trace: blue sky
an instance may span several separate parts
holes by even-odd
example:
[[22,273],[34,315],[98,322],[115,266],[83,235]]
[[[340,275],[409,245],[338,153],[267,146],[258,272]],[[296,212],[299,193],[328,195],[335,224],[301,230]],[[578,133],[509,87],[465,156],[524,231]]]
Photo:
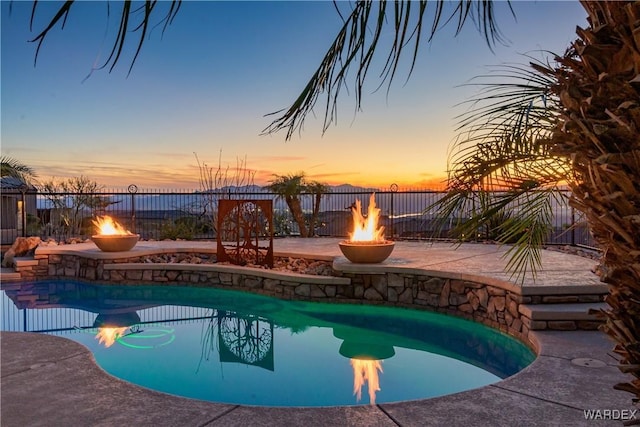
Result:
[[[509,62],[527,62],[522,53],[541,58],[540,49],[562,53],[574,38],[576,25],[586,27],[585,12],[577,1],[514,1],[515,19],[511,16],[506,3],[498,1],[499,25],[509,43],[490,50],[471,24],[455,39],[451,27],[437,34],[432,44],[424,44],[413,75],[407,82],[408,63],[404,63],[390,91],[375,91],[379,69],[373,71],[363,102],[363,111],[355,113],[355,99],[343,90],[337,124],[322,135],[322,105],[316,109],[316,118],[309,117],[303,133],[286,142],[284,132],[267,136],[260,134],[273,118],[265,115],[289,106],[306,84],[342,24],[331,2],[291,1],[232,2],[187,1],[163,35],[160,27],[152,30],[129,76],[130,50],[113,72],[91,69],[107,57],[115,33],[113,16],[108,23],[106,2],[82,2],[74,6],[63,31],[57,28],[44,43],[34,67],[35,43],[30,43],[59,3],[42,2],[32,31],[28,28],[32,2],[14,2],[10,14],[8,1],[2,1],[1,80],[1,152],[34,168],[41,180],[83,175],[111,188],[135,183],[141,188],[198,188],[199,171],[194,154],[209,165],[216,166],[221,150],[223,165],[235,166],[238,158],[245,159],[258,184],[265,184],[273,175],[304,171],[310,178],[333,184],[348,183],[386,188],[394,182],[405,188],[430,185],[446,176],[448,150],[455,135],[456,116],[465,110],[459,104],[474,94],[474,90],[459,86],[486,72],[488,66]],[[111,16],[120,13],[113,2]]]

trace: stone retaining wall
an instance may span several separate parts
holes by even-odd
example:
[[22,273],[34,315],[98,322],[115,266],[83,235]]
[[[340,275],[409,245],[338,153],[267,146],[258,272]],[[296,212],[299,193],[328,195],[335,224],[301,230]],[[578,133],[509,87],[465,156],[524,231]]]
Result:
[[372,302],[380,302],[387,301],[395,305],[407,307],[424,307],[434,311],[459,316],[485,324],[527,341],[531,324],[530,320],[519,313],[518,308],[521,303],[525,302],[525,298],[512,292],[489,285],[468,281],[423,275],[390,273],[370,275],[344,273],[352,280],[354,297]]
[[[144,262],[142,256],[118,259],[93,259],[74,254],[51,254],[47,255],[36,255],[29,265],[18,262],[18,269],[23,279],[70,278],[124,284],[188,284],[245,290],[284,299],[301,299],[305,300],[376,304],[413,308],[424,308],[469,319],[496,328],[531,344],[529,330],[551,329],[564,330],[597,328],[599,322],[591,320],[532,320],[530,311],[524,309],[524,305],[576,302],[591,302],[602,301],[603,295],[596,294],[576,295],[542,295],[522,296],[519,287],[504,288],[474,281],[410,273],[379,273],[374,274],[335,272],[337,276],[314,276],[260,269],[217,264],[170,263],[162,264]],[[212,254],[200,254],[210,258]]]

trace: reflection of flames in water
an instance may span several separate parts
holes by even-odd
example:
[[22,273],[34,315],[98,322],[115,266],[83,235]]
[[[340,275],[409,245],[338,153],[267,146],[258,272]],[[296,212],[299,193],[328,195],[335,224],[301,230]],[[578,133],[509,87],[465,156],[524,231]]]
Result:
[[354,373],[354,394],[357,398],[357,402],[361,400],[362,388],[366,381],[368,383],[368,390],[371,405],[375,404],[376,392],[380,391],[378,371],[383,372],[381,360],[359,359],[352,358],[350,360]]
[[127,331],[128,327],[100,327],[97,334],[96,334],[95,338],[98,339],[100,344],[104,344],[106,348],[112,346],[118,338],[124,336],[125,332]]
[[378,226],[378,222],[380,215],[381,209],[376,207],[375,196],[374,192],[370,197],[367,217],[365,218],[362,213],[362,206],[360,200],[356,198],[355,205],[352,209],[352,213],[354,226],[353,231],[350,235],[349,242],[384,242],[384,226]]
[[91,222],[97,227],[99,235],[132,235],[132,233],[127,230],[121,225],[117,222],[113,220],[110,216],[106,216],[102,217],[98,217]]

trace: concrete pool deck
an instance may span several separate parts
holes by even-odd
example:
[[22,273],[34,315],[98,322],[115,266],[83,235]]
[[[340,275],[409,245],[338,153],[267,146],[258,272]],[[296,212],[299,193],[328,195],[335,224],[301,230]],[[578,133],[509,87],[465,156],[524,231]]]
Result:
[[[600,331],[545,331],[530,331],[539,349],[539,355],[531,365],[512,377],[486,387],[432,399],[386,404],[323,408],[272,408],[219,404],[181,398],[145,389],[112,377],[96,365],[90,351],[79,344],[63,338],[30,333],[4,332],[0,334],[1,364],[1,405],[0,422],[2,426],[140,425],[213,426],[348,426],[503,426],[581,426],[621,425],[621,421],[633,417],[640,421],[640,413],[634,413],[630,394],[614,390],[613,384],[631,379],[618,371],[612,354],[613,342]],[[399,242],[386,267],[418,268],[481,276],[509,282],[509,276],[503,270],[505,249],[490,245],[463,245],[458,248],[448,243]],[[559,252],[544,251],[543,268],[536,280],[526,279],[523,286],[533,288],[545,287],[551,293],[558,287],[601,287],[596,277],[591,271],[596,261]],[[283,239],[275,241],[275,252],[330,256],[340,256],[337,239]],[[140,242],[133,251],[142,252],[160,244],[177,248],[205,244],[190,242]],[[92,242],[76,245],[78,250],[93,251]],[[586,420],[585,411],[590,411],[595,420]],[[44,247],[52,252],[63,247]],[[109,255],[95,252],[100,257]]]

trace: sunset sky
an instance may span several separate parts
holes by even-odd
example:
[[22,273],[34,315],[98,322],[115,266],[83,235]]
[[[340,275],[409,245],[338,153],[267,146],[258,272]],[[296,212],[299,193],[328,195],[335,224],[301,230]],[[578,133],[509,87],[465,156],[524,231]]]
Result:
[[119,12],[118,2],[112,2],[110,26],[105,2],[82,2],[74,6],[63,31],[57,28],[44,43],[34,67],[36,43],[30,43],[60,3],[42,2],[32,30],[28,29],[32,2],[12,2],[2,1],[1,78],[1,153],[34,168],[40,180],[84,175],[109,188],[136,184],[140,188],[198,188],[199,171],[195,156],[214,167],[222,150],[222,165],[236,166],[236,160],[246,158],[247,167],[255,171],[255,184],[266,184],[274,175],[303,171],[310,178],[335,185],[345,183],[386,189],[394,182],[402,188],[432,187],[446,177],[447,153],[455,136],[456,116],[466,108],[459,105],[477,90],[459,86],[488,71],[488,66],[504,63],[527,63],[524,53],[543,59],[542,49],[562,53],[575,37],[576,26],[586,27],[585,12],[577,1],[514,1],[515,19],[511,16],[506,2],[497,2],[499,25],[510,44],[496,46],[493,54],[471,23],[456,39],[452,27],[440,32],[429,46],[425,43],[411,78],[407,82],[408,62],[400,69],[390,91],[376,90],[379,68],[371,72],[361,111],[356,114],[353,86],[343,89],[337,125],[322,134],[323,105],[319,104],[301,134],[286,142],[284,132],[267,136],[260,134],[275,117],[266,114],[288,107],[304,87],[342,25],[331,1],[226,2],[187,1],[163,35],[160,26],[151,32],[130,75],[126,76],[132,55],[128,51],[114,71],[91,69],[107,58],[115,35],[113,25]]

